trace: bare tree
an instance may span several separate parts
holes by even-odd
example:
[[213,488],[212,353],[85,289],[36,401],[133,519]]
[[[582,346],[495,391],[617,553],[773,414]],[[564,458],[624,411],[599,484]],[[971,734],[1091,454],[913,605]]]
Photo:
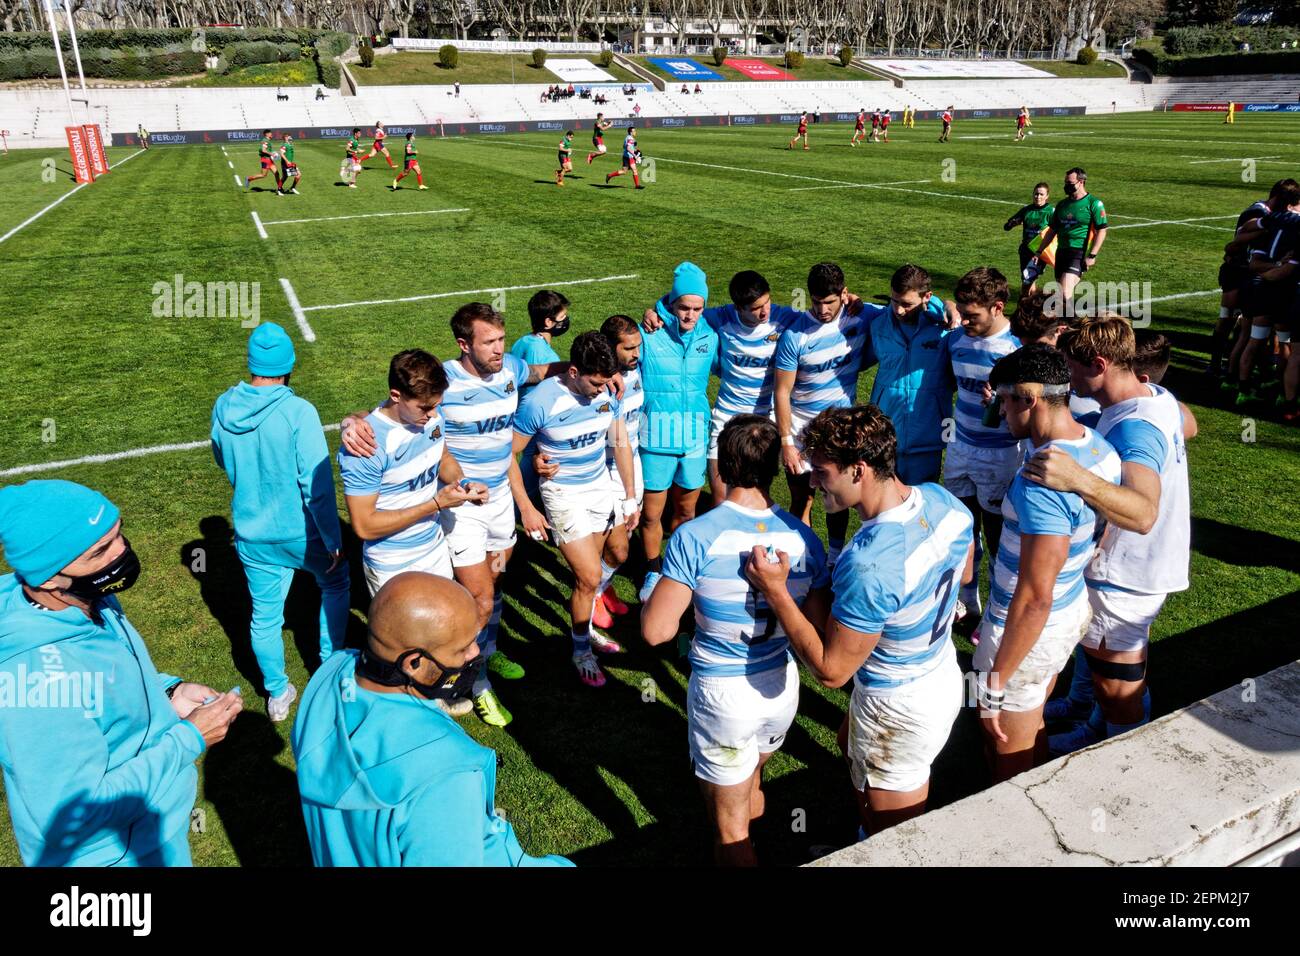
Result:
[[879,0],[850,0],[847,10],[847,26],[854,41],[854,45],[860,53],[868,48],[872,29],[876,22],[879,12],[880,5]]
[[760,26],[767,19],[769,0],[728,0],[732,16],[737,22],[741,29],[743,37],[743,47],[746,52],[750,52],[754,43]]
[[918,56],[922,55],[926,39],[930,36],[940,12],[939,5],[935,0],[911,0],[908,10],[910,33],[915,42]]
[[558,10],[560,18],[569,29],[571,41],[578,42],[580,29],[589,22],[596,0],[558,0]]
[[770,20],[785,34],[785,50],[791,50],[793,34],[798,27],[804,16],[802,6],[808,0],[772,0]]
[[705,21],[711,30],[713,46],[717,47],[721,45],[721,38],[722,28],[727,15],[728,0],[701,0],[701,7]]
[[517,40],[524,40],[528,29],[533,23],[537,5],[535,0],[487,0],[487,7],[491,19],[497,22]]
[[905,23],[907,14],[907,0],[883,0],[881,20],[886,37],[887,55],[894,56],[896,44]]
[[695,0],[661,0],[660,8],[665,20],[677,31],[677,42],[676,47],[678,51],[683,50],[686,44],[687,27],[690,18],[694,11]]

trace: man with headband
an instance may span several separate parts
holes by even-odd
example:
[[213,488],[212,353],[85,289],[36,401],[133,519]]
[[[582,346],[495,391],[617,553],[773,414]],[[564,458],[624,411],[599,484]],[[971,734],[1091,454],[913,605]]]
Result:
[[474,742],[459,725],[432,701],[466,698],[484,661],[477,643],[477,609],[473,597],[459,583],[424,572],[404,572],[389,579],[372,599],[366,648],[336,653],[315,674],[305,690],[291,738],[298,769],[298,784],[314,863],[319,866],[511,866],[568,865],[562,856],[532,857],[525,854],[510,823],[489,809],[495,807],[496,753]]

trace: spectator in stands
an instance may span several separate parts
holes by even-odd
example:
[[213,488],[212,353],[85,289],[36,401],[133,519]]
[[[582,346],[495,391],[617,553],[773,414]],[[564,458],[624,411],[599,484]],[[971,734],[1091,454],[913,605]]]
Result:
[[641,107],[639,103],[636,103],[633,108],[633,112],[635,116],[639,118],[641,111]]
[[316,93],[316,97],[315,97],[317,101],[324,100],[326,97],[323,87],[318,87]]
[[698,82],[697,82],[694,89],[694,94],[698,94],[702,93],[702,90]]
[[460,95],[460,83],[458,80],[454,82],[453,86],[454,88],[454,94],[457,99]]
[[684,94],[689,95],[690,92],[687,85],[684,82],[681,89],[681,93]]

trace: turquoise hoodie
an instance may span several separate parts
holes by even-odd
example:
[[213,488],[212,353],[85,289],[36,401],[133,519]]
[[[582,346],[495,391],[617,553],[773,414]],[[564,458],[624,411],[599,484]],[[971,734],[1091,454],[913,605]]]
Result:
[[908,326],[895,319],[889,306],[870,304],[864,306],[870,322],[870,356],[864,367],[879,362],[870,398],[894,423],[900,456],[943,449],[944,420],[951,418],[955,385],[949,356],[941,340],[951,332],[945,328],[944,304],[934,295],[929,304],[922,312],[915,327]]
[[96,624],[79,609],[39,610],[30,604],[14,574],[0,576],[0,758],[9,810],[22,859],[28,866],[191,865],[188,834],[197,788],[195,761],[206,747],[196,725],[179,719],[163,689],[179,680],[156,671],[143,640],[127,620],[115,596],[99,603],[102,624]]
[[332,655],[308,682],[291,734],[302,806],[314,863],[318,866],[562,866],[573,864],[560,856],[526,856],[509,822],[494,814],[496,753],[474,742],[456,722],[433,704],[405,694],[375,693],[358,687],[354,675],[359,652],[351,649]]
[[331,458],[316,408],[285,386],[256,387],[242,381],[219,397],[212,412],[211,442],[216,463],[224,469],[234,489],[231,507],[236,538],[251,543],[295,542],[318,536],[330,553],[342,547]]
[[719,337],[709,322],[702,317],[690,332],[683,335],[676,316],[668,308],[668,300],[667,295],[654,304],[664,328],[655,334],[644,336],[641,364],[645,420],[640,432],[640,447],[653,453],[703,456],[707,448],[711,405],[708,394],[709,378],[719,369]]

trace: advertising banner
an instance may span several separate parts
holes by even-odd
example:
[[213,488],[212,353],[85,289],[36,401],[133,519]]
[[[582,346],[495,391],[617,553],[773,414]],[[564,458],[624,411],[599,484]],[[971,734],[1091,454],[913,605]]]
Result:
[[93,173],[96,177],[106,174],[109,170],[106,159],[99,127],[95,125],[83,125],[83,129],[85,133],[89,157]]
[[727,58],[726,64],[754,80],[782,80],[787,81],[794,80],[797,78],[789,73],[763,61],[755,59],[735,59]]
[[1012,60],[927,59],[870,59],[866,61],[869,65],[896,75],[909,78],[973,78],[978,79],[1001,78],[1055,78],[1051,74]]
[[570,83],[585,83],[589,82],[604,83],[617,82],[616,78],[588,60],[578,59],[547,59],[545,68],[564,81]]
[[92,183],[94,179],[94,174],[92,170],[85,130],[82,126],[65,127],[76,183]]
[[677,80],[706,81],[717,81],[722,79],[721,75],[688,58],[648,57],[649,61]]

